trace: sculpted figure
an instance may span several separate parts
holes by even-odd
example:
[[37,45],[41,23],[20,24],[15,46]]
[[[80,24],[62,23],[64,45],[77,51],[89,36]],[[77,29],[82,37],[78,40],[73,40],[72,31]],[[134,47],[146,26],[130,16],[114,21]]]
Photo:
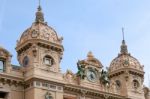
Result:
[[45,99],[53,99],[53,98],[49,92],[47,92],[45,96]]
[[86,77],[85,72],[85,66],[80,64],[78,61],[77,65],[78,69],[77,76],[81,78],[82,79],[84,79]]
[[103,70],[103,68],[100,75],[100,81],[104,86],[105,84],[105,86],[110,84],[109,77],[108,76],[108,72]]

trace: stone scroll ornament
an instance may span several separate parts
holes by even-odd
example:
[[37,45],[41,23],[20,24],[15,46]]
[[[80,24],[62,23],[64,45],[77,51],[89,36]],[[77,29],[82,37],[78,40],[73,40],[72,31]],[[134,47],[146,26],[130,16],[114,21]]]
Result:
[[110,83],[108,72],[109,71],[106,71],[102,69],[102,71],[100,73],[100,83],[104,85],[104,86],[108,86]]
[[85,65],[81,64],[78,62],[77,61],[78,72],[77,73],[77,77],[81,78],[79,79],[84,79],[86,77],[85,70]]
[[45,99],[53,99],[53,96],[52,98],[51,93],[47,92],[45,96]]

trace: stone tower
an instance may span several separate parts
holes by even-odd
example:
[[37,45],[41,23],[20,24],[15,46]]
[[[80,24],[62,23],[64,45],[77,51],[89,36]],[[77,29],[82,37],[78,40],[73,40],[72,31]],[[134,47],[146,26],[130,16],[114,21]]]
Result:
[[60,68],[59,64],[62,57],[63,49],[62,42],[62,38],[58,38],[57,34],[55,30],[49,26],[48,26],[46,22],[44,22],[44,15],[43,15],[41,7],[39,5],[38,10],[36,13],[36,17],[35,21],[32,25],[32,26],[28,28],[28,29],[24,31],[20,39],[17,44],[16,50],[18,55],[18,60],[21,66],[22,66],[25,68],[39,68],[45,70],[57,72],[61,71],[60,70]]
[[124,39],[122,41],[121,50],[117,57],[114,59],[112,61],[109,68],[109,74],[111,82],[112,83],[116,86],[115,87],[114,93],[124,96],[127,98],[132,99],[145,99],[144,96],[143,88],[143,84],[144,74],[143,67],[136,58],[135,58],[129,53],[128,52],[127,46]]
[[[25,93],[25,99],[37,99],[42,96],[37,96],[42,94],[43,93],[42,95],[50,94],[53,96],[55,96],[55,99],[59,99],[57,97],[57,93],[55,92],[51,92],[50,90],[51,88],[46,89],[48,88],[45,86],[51,86],[53,90],[57,90],[57,86],[52,84],[53,85],[49,85],[51,82],[56,81],[61,81],[62,79],[62,75],[60,72],[60,63],[64,49],[62,45],[62,42],[63,38],[61,37],[59,38],[55,30],[49,26],[47,24],[44,20],[44,15],[42,11],[40,4],[36,13],[36,17],[35,22],[32,23],[31,27],[25,30],[21,36],[20,40],[18,40],[16,49],[18,57],[18,60],[21,66],[22,66],[22,70],[24,73],[25,81],[26,85],[24,86],[28,87],[26,88],[31,87],[29,91],[28,89]],[[45,91],[42,91],[43,88],[46,88]],[[35,93],[33,95],[29,94],[31,93]],[[60,93],[58,96],[62,97],[61,96]],[[60,89],[61,89],[60,85],[59,88]],[[62,90],[58,91],[61,92],[61,91]]]

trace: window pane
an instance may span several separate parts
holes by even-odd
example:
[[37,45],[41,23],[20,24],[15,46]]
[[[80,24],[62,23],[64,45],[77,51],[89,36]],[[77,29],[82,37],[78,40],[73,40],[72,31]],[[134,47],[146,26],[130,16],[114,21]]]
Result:
[[44,60],[45,64],[50,65],[52,65],[52,59],[50,58],[45,58],[45,62]]
[[4,64],[3,61],[0,61],[0,72],[4,72],[3,71]]
[[49,58],[49,65],[52,65],[52,59]]
[[45,60],[45,64],[49,64],[50,62],[50,61],[47,57]]

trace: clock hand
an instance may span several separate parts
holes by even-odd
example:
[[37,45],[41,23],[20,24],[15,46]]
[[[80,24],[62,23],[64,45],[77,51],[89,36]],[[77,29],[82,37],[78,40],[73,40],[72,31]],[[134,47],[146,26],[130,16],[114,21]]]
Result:
[[91,76],[92,80],[94,77],[92,73]]

